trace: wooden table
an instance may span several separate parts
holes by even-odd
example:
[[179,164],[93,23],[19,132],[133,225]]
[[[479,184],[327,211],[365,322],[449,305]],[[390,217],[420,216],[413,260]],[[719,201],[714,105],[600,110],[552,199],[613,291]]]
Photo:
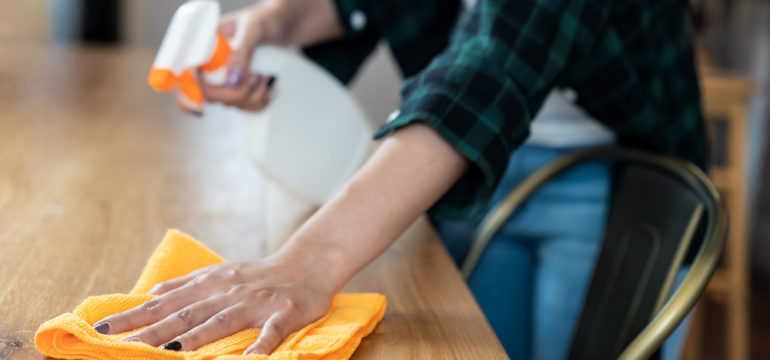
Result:
[[[213,118],[196,119],[177,112],[171,96],[154,94],[144,83],[153,54],[137,50],[13,45],[0,47],[0,285],[0,359],[42,359],[34,348],[33,333],[41,322],[74,308],[85,296],[127,291],[166,229],[174,226],[195,236],[231,260],[251,259],[260,255],[260,176],[245,157],[239,122]],[[390,300],[385,318],[355,353],[354,359],[499,359],[507,357],[447,254],[428,225],[421,219],[387,252],[350,282],[347,291],[382,291]]]

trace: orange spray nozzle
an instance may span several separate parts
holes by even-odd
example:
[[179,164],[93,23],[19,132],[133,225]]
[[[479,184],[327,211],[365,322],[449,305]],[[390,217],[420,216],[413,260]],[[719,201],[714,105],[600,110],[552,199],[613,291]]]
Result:
[[[198,104],[203,104],[204,100],[200,86],[192,69],[183,70],[181,74],[177,75],[170,69],[153,66],[148,76],[148,84],[155,90],[161,92],[165,92],[173,90],[175,86],[179,86],[181,92],[191,100]],[[198,67],[201,71],[208,72],[216,71],[225,66],[231,53],[231,49],[226,39],[219,33],[217,33],[217,40],[215,48],[211,58],[208,62]]]

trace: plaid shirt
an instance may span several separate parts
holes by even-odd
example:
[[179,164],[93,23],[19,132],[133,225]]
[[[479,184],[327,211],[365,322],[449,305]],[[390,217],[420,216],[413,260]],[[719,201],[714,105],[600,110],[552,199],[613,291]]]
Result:
[[419,120],[428,124],[472,162],[471,169],[431,208],[431,215],[444,219],[456,219],[476,215],[487,208],[489,199],[505,169],[509,156],[528,136],[530,122],[552,87],[570,87],[578,93],[578,105],[615,132],[620,145],[680,156],[705,167],[707,155],[707,145],[702,126],[699,92],[693,57],[691,24],[686,0],[614,0],[480,0],[454,24],[460,4],[453,0],[336,0],[339,16],[346,29],[346,37],[305,50],[307,54],[344,81],[348,81],[381,38],[387,41],[405,77],[400,114],[380,129],[375,138]]

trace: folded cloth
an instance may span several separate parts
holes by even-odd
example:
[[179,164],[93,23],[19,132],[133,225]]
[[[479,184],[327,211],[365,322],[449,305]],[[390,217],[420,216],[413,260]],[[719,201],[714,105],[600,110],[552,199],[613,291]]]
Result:
[[73,359],[201,359],[233,360],[240,359],[296,360],[312,359],[316,360],[349,359],[363,338],[371,332],[382,317],[386,307],[386,300],[383,295],[370,293],[356,294],[338,294],[333,298],[329,312],[314,323],[288,336],[271,355],[241,355],[257,338],[260,329],[247,329],[193,351],[179,352],[164,350],[141,343],[120,341],[136,331],[113,335],[101,335],[93,329],[93,324],[107,316],[133,308],[155,297],[146,293],[157,283],[182,276],[196,269],[224,262],[222,258],[191,237],[176,230],[169,230],[149,260],[142,274],[129,294],[114,294],[87,298],[71,313],[65,313],[42,324],[35,335],[35,343],[38,350],[45,355],[56,358]]

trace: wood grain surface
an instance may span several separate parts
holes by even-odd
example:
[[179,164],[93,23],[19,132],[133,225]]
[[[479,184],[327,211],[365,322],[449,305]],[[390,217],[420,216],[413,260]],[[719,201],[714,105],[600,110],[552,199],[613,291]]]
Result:
[[[174,226],[195,236],[230,260],[242,260],[262,256],[261,192],[263,181],[244,153],[240,121],[219,118],[215,110],[200,120],[177,112],[172,97],[153,93],[144,83],[153,54],[137,50],[115,48],[0,46],[0,359],[41,359],[33,344],[33,333],[41,322],[74,308],[85,296],[128,291],[166,229]],[[424,220],[420,220],[387,252],[350,282],[345,291],[378,291],[390,299],[386,317],[355,353],[354,359],[505,359],[505,354],[446,252]]]

